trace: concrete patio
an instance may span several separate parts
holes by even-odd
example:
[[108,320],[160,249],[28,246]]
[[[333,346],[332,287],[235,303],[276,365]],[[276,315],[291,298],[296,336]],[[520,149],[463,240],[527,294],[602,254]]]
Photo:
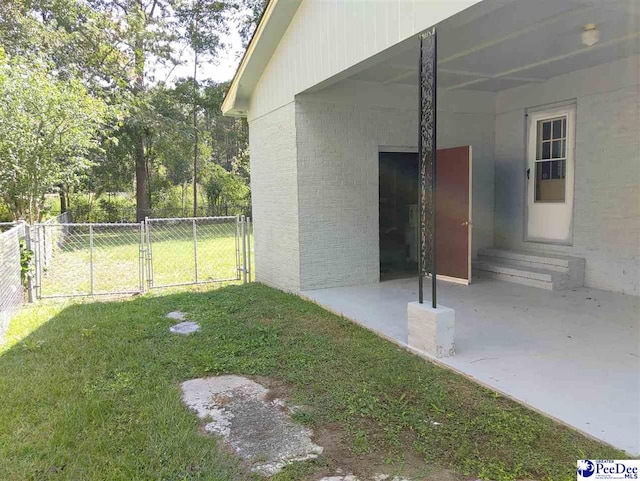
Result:
[[[482,383],[603,441],[634,455],[640,454],[640,298],[587,288],[553,292],[494,280],[476,279],[471,285],[465,286],[443,282],[438,283],[439,303],[456,310],[456,355],[438,361]],[[368,285],[304,291],[302,295],[332,311],[351,319],[402,345],[407,343],[407,303],[417,299],[417,279],[402,279]],[[428,281],[425,287],[425,294],[431,293]]]

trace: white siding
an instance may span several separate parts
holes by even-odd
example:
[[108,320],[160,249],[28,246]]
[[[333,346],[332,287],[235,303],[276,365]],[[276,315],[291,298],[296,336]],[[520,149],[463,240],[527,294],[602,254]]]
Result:
[[256,280],[289,291],[299,291],[298,195],[295,120],[295,107],[293,102],[250,123],[251,173],[251,185],[254,223]]
[[[637,295],[640,293],[640,56],[622,60],[557,77],[543,84],[531,85],[505,91],[498,94],[496,123],[495,226],[495,241],[498,246],[516,248],[532,248],[548,251],[558,251],[586,258],[585,284],[591,287]],[[524,242],[525,136],[525,109],[575,98],[577,104],[576,153],[573,245],[569,247]]]
[[303,0],[254,90],[250,104],[250,118],[257,118],[291,101],[295,95],[325,80],[391,46],[420,32],[470,6],[480,0]]

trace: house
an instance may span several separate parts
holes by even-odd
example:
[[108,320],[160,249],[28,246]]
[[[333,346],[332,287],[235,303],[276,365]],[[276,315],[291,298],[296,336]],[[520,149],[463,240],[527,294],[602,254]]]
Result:
[[[419,83],[432,81],[437,101],[436,236],[440,303],[456,309],[456,356],[439,361],[605,441],[634,453],[640,452],[638,298],[640,294],[640,3],[633,0],[270,0],[223,103],[223,113],[249,118],[256,280],[312,298],[401,343],[412,345],[406,315],[407,302],[415,299],[415,282],[401,279],[415,274],[423,243],[417,241],[421,218],[417,195],[433,185],[420,184],[419,119],[429,109],[419,96]],[[620,395],[615,403],[592,391],[561,393],[579,376],[595,376]],[[434,59],[423,42],[433,42],[433,26],[437,36],[437,75],[429,80],[419,66]]]

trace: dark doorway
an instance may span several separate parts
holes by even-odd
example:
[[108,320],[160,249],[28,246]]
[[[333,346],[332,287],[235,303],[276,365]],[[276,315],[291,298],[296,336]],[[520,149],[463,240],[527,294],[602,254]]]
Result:
[[417,272],[417,235],[418,207],[418,153],[380,152],[379,157],[379,233],[380,255],[380,279],[385,280],[415,276]]

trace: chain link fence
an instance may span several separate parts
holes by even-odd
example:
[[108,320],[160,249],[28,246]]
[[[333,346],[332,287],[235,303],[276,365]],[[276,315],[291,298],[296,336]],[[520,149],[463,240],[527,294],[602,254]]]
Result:
[[0,233],[6,232],[14,227],[20,223],[16,222],[0,222]]
[[38,298],[141,293],[147,289],[201,283],[251,280],[251,223],[249,218],[237,217],[220,217],[147,219],[142,223],[90,223],[48,222],[34,225],[35,277],[35,290]]
[[17,223],[1,223],[2,232],[0,235],[0,344],[3,342],[9,323],[11,317],[16,310],[24,304],[25,296],[22,280],[21,251],[20,243],[25,240],[25,235],[28,230],[27,224]]
[[34,246],[35,252],[36,292],[38,298],[82,296],[108,294],[127,294],[143,292],[143,259],[142,242],[144,235],[142,224],[82,224],[64,223],[35,224],[36,233]]

